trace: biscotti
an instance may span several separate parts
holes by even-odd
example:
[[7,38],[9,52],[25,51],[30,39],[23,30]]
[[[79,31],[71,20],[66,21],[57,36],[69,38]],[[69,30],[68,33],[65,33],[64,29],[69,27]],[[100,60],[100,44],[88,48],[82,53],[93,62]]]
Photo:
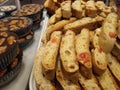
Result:
[[77,19],[75,18],[71,18],[68,20],[62,20],[53,25],[49,26],[46,31],[45,30],[44,37],[42,39],[43,42],[47,42],[49,39],[52,32],[61,30],[62,31],[64,26],[67,24],[68,24],[75,21]]
[[87,16],[91,17],[95,17],[97,14],[97,8],[95,6],[95,2],[93,1],[87,1],[86,6],[85,4],[86,8],[85,12]]
[[101,49],[99,43],[99,39],[100,29],[97,29],[93,38],[93,41],[92,41],[94,49],[93,47],[92,52],[92,59],[93,69],[94,73],[97,73],[95,74],[100,75],[104,73],[107,67],[108,62],[107,64],[108,60],[107,59],[107,54]]
[[120,48],[119,39],[117,37],[117,40],[111,52],[113,56],[115,56],[119,62],[120,60]]
[[49,23],[49,25],[55,24],[56,23],[61,20],[62,16],[61,8],[58,8],[55,12],[55,14],[51,16],[48,23]]
[[61,31],[56,31],[52,33],[50,41],[46,44],[45,48],[45,52],[43,56],[42,62],[43,72],[45,75],[47,79],[52,80],[53,80],[55,75],[56,61],[59,47],[61,39],[62,33]]
[[57,7],[53,1],[54,0],[46,0],[44,4],[44,7],[48,10],[49,14],[54,14],[58,7]]
[[106,14],[106,15],[110,13],[112,10],[113,9],[109,6],[106,6],[104,2],[102,1],[98,1],[94,3],[96,4],[95,5],[98,10],[99,13],[102,12]]
[[37,84],[39,88],[39,90],[48,90],[49,87],[49,90],[56,90],[55,86],[51,81],[46,79],[43,75],[42,70],[42,66],[41,61],[44,53],[45,47],[46,46],[43,46],[39,48],[35,56],[34,61],[34,76]]
[[68,30],[65,34],[66,35],[62,37],[62,39],[60,49],[60,56],[64,70],[69,73],[74,73],[79,70],[79,66],[76,58],[75,45],[75,33],[72,31]]
[[89,49],[90,43],[90,38],[89,40],[90,33],[88,29],[82,29],[80,34],[78,34],[78,36],[76,38],[76,45],[77,59],[80,65],[79,64],[80,68],[80,72],[82,73],[82,75],[88,78],[91,78],[92,76],[92,67],[91,54]]
[[118,22],[118,27],[117,32],[119,40],[120,38],[120,19]]
[[82,10],[81,1],[79,0],[75,0],[72,4],[72,11],[74,16],[78,18],[82,18]]
[[114,75],[119,82],[120,82],[120,64],[117,59],[110,54],[108,54],[108,66],[113,75]]
[[88,79],[81,75],[83,74],[79,73],[79,82],[83,88],[85,90],[101,90],[100,85],[99,87],[98,82],[95,76],[93,74],[92,77],[89,79]]
[[93,57],[92,61],[93,65],[93,69],[94,73],[97,73],[95,74],[100,75],[104,73],[107,67],[107,57],[106,53],[103,52],[102,49],[98,48],[94,48],[96,49],[92,50],[92,57],[93,55],[92,59]]
[[79,82],[75,83],[68,79],[64,76],[62,68],[62,65],[59,58],[57,65],[56,73],[56,77],[59,82],[63,88],[65,90],[81,90],[80,86],[79,85],[78,83]]
[[112,49],[116,41],[117,33],[116,35],[117,21],[117,14],[113,13],[112,13],[108,14],[108,15],[104,21],[102,27],[101,32],[99,38],[99,42],[100,46],[103,50],[103,51],[107,53],[111,52]]
[[55,12],[55,16],[57,21],[61,20],[62,16],[62,12],[61,8],[58,8]]
[[102,22],[104,19],[102,17],[98,16],[94,18],[87,17],[77,20],[64,26],[64,31],[71,30],[77,33],[77,34],[81,32],[80,31],[84,28],[90,28],[88,29],[93,30],[100,27],[102,23]]
[[69,0],[67,1],[65,1],[61,3],[61,9],[63,18],[70,18],[72,15],[71,5],[71,1]]
[[108,69],[104,72],[106,73],[101,74],[103,75],[97,76],[97,78],[99,83],[103,90],[119,90],[120,89],[115,81],[115,80],[109,70]]
[[51,25],[55,23],[56,23],[56,18],[55,14],[53,15],[49,18],[48,24]]

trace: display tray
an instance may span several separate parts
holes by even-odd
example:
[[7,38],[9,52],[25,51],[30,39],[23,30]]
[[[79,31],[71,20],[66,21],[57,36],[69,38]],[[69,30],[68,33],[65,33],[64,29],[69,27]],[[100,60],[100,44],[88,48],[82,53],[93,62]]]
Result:
[[[48,20],[49,18],[47,14],[47,11],[45,10],[43,10],[43,18],[41,22],[41,25],[39,26],[43,26],[41,28],[41,35],[39,41],[39,43],[37,49],[42,45],[41,38],[42,40],[42,36],[47,27]],[[37,87],[33,74],[33,68],[32,70],[29,81],[29,90],[37,90],[37,88],[36,85]]]

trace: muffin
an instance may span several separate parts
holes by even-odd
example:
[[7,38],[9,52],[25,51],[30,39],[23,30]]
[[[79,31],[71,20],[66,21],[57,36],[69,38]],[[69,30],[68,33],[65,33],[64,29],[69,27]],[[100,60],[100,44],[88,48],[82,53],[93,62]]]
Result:
[[2,19],[0,22],[0,31],[10,31],[15,33],[20,37],[22,37],[28,34],[28,32],[29,34],[32,28],[32,20],[26,17],[10,17],[8,18]]
[[17,55],[18,45],[18,41],[17,43],[18,38],[16,34],[11,32],[3,31],[4,32],[0,31],[0,70],[2,70],[8,66],[13,60]]
[[29,34],[23,37],[18,39],[19,46],[22,50],[24,48],[29,44],[31,43],[29,42],[32,42],[34,34],[35,33],[31,32]]
[[10,65],[8,66],[4,69],[0,71],[0,87],[8,83],[16,77],[20,71],[21,66],[22,62],[22,57],[23,53],[19,48],[18,52],[19,52],[17,56],[13,59],[12,63],[8,64]]
[[[31,18],[32,19],[34,23],[39,20],[38,24],[40,21],[40,12],[42,8],[43,7],[38,4],[25,4],[27,5],[23,5],[21,9],[13,12],[12,15],[13,16],[21,16],[19,17],[24,16]],[[34,27],[36,24],[33,24]]]
[[18,8],[14,5],[6,5],[4,6],[0,6],[0,10],[1,12],[5,12],[5,13],[7,16],[12,15],[10,14]]

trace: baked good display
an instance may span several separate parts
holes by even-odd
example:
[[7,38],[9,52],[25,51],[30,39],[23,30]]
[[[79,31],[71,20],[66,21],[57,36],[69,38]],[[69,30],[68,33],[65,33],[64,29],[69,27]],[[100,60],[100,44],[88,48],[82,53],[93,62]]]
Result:
[[11,32],[9,32],[3,31],[5,32],[0,32],[0,70],[1,70],[7,67],[13,60],[16,56],[17,55],[18,45],[18,41],[17,43],[18,36],[15,34]]
[[1,20],[0,21],[0,31],[10,31],[15,33],[20,37],[22,37],[26,35],[31,31],[32,27],[32,20],[26,17],[8,17],[10,18],[5,18]]
[[31,31],[30,33],[25,36],[18,39],[19,47],[22,49],[26,47],[26,46],[32,42],[34,36],[34,32]]
[[37,26],[35,25],[39,23],[40,25],[40,12],[42,8],[43,7],[38,4],[26,4],[22,6],[20,10],[14,11],[12,14],[12,16],[17,16],[22,17],[23,16],[31,18],[33,21],[33,26]]
[[[89,1],[81,0],[83,1],[75,0],[70,0],[68,1],[64,0],[58,1],[60,0],[46,0],[44,7],[50,12],[51,10],[53,15],[52,15],[49,20],[49,24],[45,31],[42,38],[41,45],[38,50],[34,61],[34,74],[35,80],[39,89],[45,90],[47,88],[43,85],[48,85],[50,86],[50,90],[54,89],[58,90],[59,85],[55,83],[59,83],[62,88],[60,89],[63,90],[120,90],[120,71],[119,66],[120,68],[120,63],[118,58],[120,58],[120,43],[118,42],[119,38],[119,30],[120,28],[118,24],[118,15],[114,12],[112,12],[112,10],[110,6],[106,6],[103,1]],[[57,32],[61,32],[61,39],[59,42],[59,47],[57,41],[53,35],[53,34]],[[76,16],[78,15],[77,11],[81,13],[80,17]],[[57,5],[52,7],[52,5]],[[58,7],[56,8],[52,9],[54,8],[53,7]],[[44,82],[42,81],[40,80],[44,80]],[[48,2],[52,3],[50,4]],[[59,35],[56,36],[59,37]],[[80,3],[79,5],[77,4]],[[62,6],[60,5],[63,4]]]
[[5,69],[1,70],[0,71],[0,87],[5,85],[15,78],[18,74],[19,74],[22,62],[22,59],[23,53],[19,48],[17,51],[17,55],[13,60]]
[[6,12],[4,13],[8,16],[10,16],[12,12],[16,10],[18,8],[14,5],[3,5],[5,6],[0,6],[0,11],[2,12]]

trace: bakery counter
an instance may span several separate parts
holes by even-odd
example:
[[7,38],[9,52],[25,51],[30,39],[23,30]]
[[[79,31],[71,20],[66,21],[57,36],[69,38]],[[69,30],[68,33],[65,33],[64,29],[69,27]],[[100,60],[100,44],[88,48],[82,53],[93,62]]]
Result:
[[12,81],[6,85],[2,87],[0,87],[0,90],[25,90],[28,84],[30,74],[32,69],[34,57],[34,55],[38,46],[38,44],[41,32],[41,28],[39,28],[39,29],[35,31],[33,42],[25,48],[23,54],[22,65],[21,70],[17,77]]

